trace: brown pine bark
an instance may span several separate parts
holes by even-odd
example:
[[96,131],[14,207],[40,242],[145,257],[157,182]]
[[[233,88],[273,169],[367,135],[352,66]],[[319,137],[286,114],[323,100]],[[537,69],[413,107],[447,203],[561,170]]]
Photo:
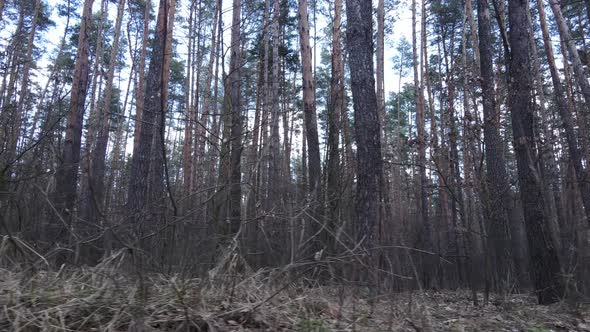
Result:
[[140,127],[137,147],[134,147],[131,165],[131,170],[128,196],[129,212],[135,214],[141,213],[147,205],[148,197],[148,178],[152,156],[152,148],[154,140],[155,128],[159,128],[156,122],[159,120],[164,110],[164,62],[168,39],[168,14],[170,7],[168,0],[160,0],[155,34],[146,81],[146,87],[141,118],[142,125]]
[[92,17],[92,10],[93,0],[85,0],[83,9],[78,42],[78,46],[71,93],[70,104],[67,117],[66,135],[63,147],[62,156],[62,163],[56,173],[56,185],[55,198],[58,211],[71,225],[76,203],[77,193],[77,188],[78,170],[80,159],[82,128],[89,77],[89,33]]
[[118,6],[115,28],[105,85],[104,99],[100,107],[98,120],[97,124],[98,128],[98,133],[96,143],[91,152],[91,164],[90,171],[88,175],[89,187],[89,200],[87,210],[86,220],[90,222],[95,222],[105,217],[106,212],[104,208],[105,199],[104,186],[106,154],[111,124],[111,105],[113,94],[113,84],[115,73],[115,69],[119,48],[119,42],[125,4],[125,0],[120,0]]
[[[338,217],[338,210],[340,206],[340,179],[342,175],[339,148],[340,126],[340,118],[344,104],[344,67],[342,55],[341,35],[342,13],[342,0],[335,0],[334,7],[334,14],[332,24],[332,54],[331,69],[332,73],[330,91],[330,103],[328,117],[328,143],[327,167],[326,171],[327,177],[327,209],[328,207],[327,220],[329,229],[334,233]],[[327,242],[329,250],[333,253],[334,247],[333,239],[330,235]]]
[[509,96],[509,107],[512,117],[513,143],[517,161],[518,174],[520,193],[524,214],[526,231],[530,257],[531,275],[540,305],[560,301],[564,289],[560,274],[561,266],[547,216],[545,216],[543,190],[539,171],[536,165],[536,161],[538,157],[535,145],[533,110],[531,102],[532,82],[529,69],[530,65],[529,44],[529,27],[526,17],[527,5],[525,0],[509,0],[509,20],[510,24],[509,35],[511,49],[510,60],[510,66],[511,92]]
[[511,269],[510,232],[509,224],[511,212],[510,189],[503,150],[503,142],[500,132],[500,117],[499,110],[496,106],[492,45],[491,24],[488,0],[478,0],[477,5],[479,36],[480,63],[484,124],[483,122],[486,168],[486,187],[487,191],[485,209],[485,219],[488,230],[489,238],[488,242],[493,248],[492,266],[496,267],[500,291],[507,290]]
[[151,203],[155,203],[159,201],[160,204],[150,204],[152,211],[152,215],[158,216],[162,221],[164,214],[165,201],[163,197],[168,196],[174,210],[176,210],[176,206],[171,191],[166,147],[165,145],[167,140],[166,133],[166,115],[168,112],[168,102],[170,74],[170,68],[172,57],[172,49],[174,25],[174,20],[176,9],[176,0],[168,0],[166,36],[163,62],[162,85],[160,89],[161,97],[161,105],[158,106],[159,110],[156,114],[156,118],[154,122],[154,132],[151,154],[153,157],[149,174],[149,192]]

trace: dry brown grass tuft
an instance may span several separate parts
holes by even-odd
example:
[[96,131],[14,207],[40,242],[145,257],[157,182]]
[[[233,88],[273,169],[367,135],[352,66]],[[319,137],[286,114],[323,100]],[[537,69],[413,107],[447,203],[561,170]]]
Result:
[[0,331],[42,331],[279,331],[325,332],[330,331],[491,331],[590,331],[590,313],[584,308],[573,311],[566,303],[542,307],[534,304],[531,296],[513,296],[501,304],[473,307],[468,292],[416,293],[395,293],[382,295],[369,301],[362,291],[351,286],[309,287],[299,277],[300,266],[254,272],[244,268],[240,274],[236,273],[236,257],[225,260],[226,267],[217,269],[208,279],[183,278],[179,276],[147,275],[142,276],[148,290],[144,298],[140,295],[137,279],[127,271],[128,258],[123,250],[95,267],[31,273],[16,269],[0,269]]

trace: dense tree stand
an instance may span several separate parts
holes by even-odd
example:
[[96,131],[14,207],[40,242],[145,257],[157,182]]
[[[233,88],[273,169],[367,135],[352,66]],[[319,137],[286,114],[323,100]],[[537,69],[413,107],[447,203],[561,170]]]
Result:
[[[52,329],[85,330],[162,330],[169,316],[177,322],[164,328],[176,330],[214,330],[216,326],[276,330],[284,328],[257,315],[295,304],[305,309],[283,329],[314,330],[318,319],[347,320],[336,329],[395,330],[394,318],[405,316],[401,329],[435,331],[441,326],[426,309],[418,320],[417,308],[441,309],[425,299],[470,299],[466,311],[519,298],[529,304],[534,294],[538,306],[564,302],[577,308],[590,300],[590,107],[590,27],[590,1],[460,0],[328,0],[157,0],[0,0],[0,283],[18,280],[18,292],[0,296],[0,330]],[[391,308],[390,323],[356,326],[365,299],[375,320]],[[171,295],[159,287],[175,290],[174,306],[158,305],[153,294]],[[64,308],[79,303],[92,318],[78,320],[79,311]],[[29,290],[40,286],[52,300],[47,304]],[[511,322],[497,329],[542,329]],[[304,299],[310,288],[330,301]],[[68,305],[52,297],[69,291]],[[476,331],[486,324],[478,322],[460,327]],[[130,310],[105,303],[124,300]],[[54,284],[60,277],[71,284],[62,289]],[[407,309],[398,310],[397,299],[404,299]],[[83,294],[84,302],[70,298]]]

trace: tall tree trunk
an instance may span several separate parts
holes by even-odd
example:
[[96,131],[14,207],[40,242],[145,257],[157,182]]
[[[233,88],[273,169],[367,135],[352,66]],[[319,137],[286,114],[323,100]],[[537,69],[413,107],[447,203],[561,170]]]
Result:
[[539,146],[541,157],[538,162],[543,175],[543,186],[546,204],[547,215],[553,228],[553,233],[556,237],[556,245],[558,249],[562,247],[558,236],[559,232],[559,224],[557,212],[557,203],[554,194],[557,190],[558,172],[552,143],[552,134],[549,121],[543,84],[544,84],[544,79],[541,72],[541,67],[530,10],[530,6],[527,2],[527,21],[530,27],[529,40],[531,59],[531,71],[534,82],[534,89],[539,101],[537,104],[535,96],[532,100],[536,101],[533,104],[535,111],[536,126],[543,135],[543,139],[539,139]]
[[269,176],[267,188],[268,190],[267,198],[268,202],[268,209],[277,210],[277,203],[281,201],[282,187],[280,172],[281,168],[280,155],[279,118],[280,117],[279,90],[279,32],[280,4],[280,0],[274,0],[273,10],[272,31],[273,44],[272,49],[272,55],[271,98],[270,110],[271,112],[270,135],[269,168]]
[[67,126],[65,139],[62,154],[62,163],[56,173],[56,185],[55,198],[59,212],[64,217],[71,227],[76,200],[78,172],[80,158],[82,127],[89,76],[89,35],[91,27],[93,0],[85,0],[82,14],[75,67],[71,92],[70,104],[67,117]]
[[548,219],[544,210],[544,198],[542,194],[542,185],[539,171],[536,166],[537,154],[535,143],[533,109],[531,102],[532,82],[529,69],[530,65],[528,25],[526,17],[527,5],[525,0],[509,0],[509,20],[510,24],[509,37],[511,49],[510,64],[511,93],[509,97],[509,106],[512,116],[513,142],[517,161],[518,175],[521,199],[524,212],[525,224],[531,261],[531,274],[540,305],[558,302],[563,294],[563,285],[560,274],[561,266]]
[[367,249],[372,248],[374,227],[379,224],[379,198],[380,180],[382,172],[382,160],[380,140],[380,127],[378,111],[378,103],[375,91],[375,85],[373,61],[373,49],[372,38],[373,34],[372,21],[372,5],[370,1],[356,0],[347,0],[346,4],[347,24],[347,44],[349,51],[349,64],[351,76],[351,88],[353,96],[353,100],[357,149],[357,204],[356,208],[357,216],[357,241],[361,243],[362,248]]
[[[101,95],[102,85],[104,59],[103,54],[105,27],[107,20],[109,1],[105,0],[101,0],[101,6],[100,19],[97,33],[96,50],[94,55],[94,62],[91,76],[92,80],[90,87],[90,100],[88,122],[88,130],[86,136],[86,149],[89,151],[93,150],[96,140],[98,129],[99,107],[97,107],[97,100],[99,100]],[[86,154],[83,176],[87,177],[90,170],[90,154]],[[88,181],[82,181],[83,193],[86,194]]]
[[573,111],[566,97],[566,93],[563,88],[560,76],[555,61],[551,39],[546,19],[546,16],[542,0],[537,0],[537,5],[544,44],[545,51],[554,89],[554,94],[557,104],[559,113],[562,121],[569,153],[581,193],[583,205],[586,211],[586,216],[590,215],[590,183],[588,180],[588,172],[583,168],[582,161],[582,154],[574,127],[574,121],[572,115]]
[[486,173],[487,204],[485,204],[485,219],[490,237],[488,241],[493,247],[493,261],[499,281],[501,291],[507,290],[511,270],[510,229],[509,225],[511,213],[510,188],[503,150],[503,141],[500,134],[500,115],[496,106],[493,64],[493,56],[490,13],[488,0],[478,0],[477,5],[479,36],[480,63],[484,121],[483,125],[485,149],[485,157],[487,166]]
[[119,42],[125,4],[125,0],[120,0],[118,6],[117,15],[114,34],[106,80],[104,98],[99,111],[99,117],[97,122],[98,128],[98,134],[95,146],[91,152],[91,167],[88,175],[89,187],[89,200],[87,210],[86,221],[95,222],[105,217],[106,212],[104,208],[105,198],[104,191],[105,161],[111,122],[111,109],[113,93],[113,84],[119,48]]
[[[196,157],[199,161],[201,169],[204,169],[206,163],[204,154],[206,142],[206,129],[209,125],[209,120],[211,117],[212,92],[211,94],[214,71],[215,60],[218,56],[216,50],[218,29],[217,28],[221,10],[222,2],[221,0],[217,0],[215,6],[215,10],[212,30],[211,35],[211,46],[209,56],[209,61],[207,67],[203,95],[203,102],[200,122],[197,128],[197,146]],[[202,17],[200,13],[198,17]],[[201,61],[199,59],[199,67]]]
[[151,0],[146,0],[145,4],[141,51],[138,65],[137,63],[138,80],[135,86],[136,112],[135,116],[134,137],[133,151],[139,150],[139,145],[143,120],[145,89],[145,66],[147,51],[149,32],[149,27],[151,8]]
[[[157,159],[152,157],[152,148],[154,140],[155,128],[159,128],[157,122],[163,114],[165,105],[164,96],[164,82],[165,76],[164,69],[165,53],[167,48],[168,36],[168,17],[170,6],[168,0],[160,0],[155,34],[146,81],[146,87],[143,105],[141,112],[141,124],[139,133],[138,145],[134,147],[131,165],[130,181],[128,195],[129,212],[135,214],[142,213],[148,202],[148,177],[152,160]],[[139,216],[136,215],[136,221]]]
[[[188,25],[189,29],[188,34],[188,49],[185,84],[186,97],[185,116],[184,141],[183,144],[183,192],[184,196],[188,197],[192,189],[193,161],[193,142],[194,124],[196,119],[195,110],[192,106],[192,86],[191,75],[193,64],[192,56],[194,47],[193,28],[195,7],[195,3],[192,2],[189,9],[189,14]],[[187,200],[187,209],[190,205]],[[212,49],[215,49],[213,42]],[[216,27],[215,22],[213,27]]]
[[378,104],[378,110],[381,132],[381,137],[383,152],[386,153],[387,142],[386,129],[385,91],[384,88],[384,51],[385,19],[384,0],[378,0],[377,15],[377,37],[376,60],[376,92]]
[[[166,156],[167,152],[166,145],[166,116],[169,107],[173,109],[173,104],[168,104],[170,73],[170,69],[172,58],[172,46],[173,40],[174,20],[176,9],[176,0],[168,0],[166,36],[163,63],[163,68],[160,105],[157,113],[153,128],[154,132],[151,154],[153,157],[149,174],[149,180],[148,189],[151,202],[150,207],[153,215],[159,220],[163,219],[165,202],[163,198],[165,197],[165,188],[170,199],[175,210],[175,203],[171,194],[171,189],[169,185],[168,162]],[[159,200],[160,204],[152,204],[158,202]]]
[[559,3],[555,0],[548,0],[549,3],[555,17],[559,33],[566,45],[573,66],[575,79],[587,103],[590,103],[590,84],[587,78],[576,46],[575,39],[571,35],[570,30],[563,16]]
[[[417,7],[416,0],[412,0],[412,27],[414,82],[416,114],[417,138],[416,136],[417,150],[418,194],[416,199],[417,207],[417,221],[423,225],[422,238],[423,249],[432,253],[433,245],[433,232],[429,217],[428,198],[427,188],[428,182],[426,175],[426,149],[424,88],[423,83],[419,80],[421,70],[418,61],[418,45],[416,23]],[[433,264],[425,258],[422,284],[427,288],[430,286],[430,282],[432,267]]]
[[[340,133],[340,119],[344,105],[344,67],[342,55],[341,35],[342,4],[342,0],[335,0],[334,7],[334,15],[332,23],[332,54],[331,69],[332,73],[330,91],[330,103],[328,117],[328,143],[327,168],[326,172],[327,176],[327,204],[328,210],[327,219],[329,230],[334,232],[336,228],[336,222],[339,218],[338,211],[340,204],[340,179],[342,175],[340,167],[339,139]],[[333,239],[330,235],[327,242],[329,250],[333,253],[335,248]]]
[[299,0],[298,15],[298,25],[299,29],[303,87],[303,109],[305,120],[306,133],[309,161],[309,192],[312,200],[316,200],[319,196],[320,185],[321,167],[317,122],[315,95],[315,84],[313,75],[311,57],[312,57],[310,43],[310,32],[308,18],[308,0]]
[[21,131],[22,121],[25,116],[26,111],[25,109],[25,105],[29,98],[30,91],[29,87],[30,71],[33,60],[33,51],[37,25],[40,12],[41,2],[40,0],[35,0],[35,6],[29,34],[27,40],[27,49],[22,70],[21,83],[20,82],[21,88],[16,107],[16,112],[13,125],[13,129],[10,144],[8,151],[8,161],[11,162],[17,152],[17,144]]
[[[14,120],[16,117],[15,111],[16,111],[15,101],[16,95],[15,89],[17,81],[19,65],[22,55],[18,48],[24,37],[24,28],[25,8],[21,3],[15,32],[10,43],[7,48],[7,62],[6,67],[11,69],[5,71],[0,89],[0,102],[2,102],[0,110],[0,133],[2,140],[0,147],[3,150],[12,150],[10,146],[12,141],[16,142],[17,138],[13,137],[14,133],[13,129],[15,126]],[[2,155],[1,157],[5,160],[6,166],[3,166],[2,173],[6,172],[10,169],[10,165],[14,162],[12,156],[8,156]]]
[[242,134],[243,119],[240,99],[241,73],[241,0],[233,0],[233,11],[232,18],[230,58],[230,72],[227,77],[227,88],[226,93],[230,93],[231,121],[231,127],[230,131],[231,139],[230,165],[229,178],[229,204],[228,208],[229,214],[229,233],[223,235],[230,236],[236,235],[241,226],[241,174]]

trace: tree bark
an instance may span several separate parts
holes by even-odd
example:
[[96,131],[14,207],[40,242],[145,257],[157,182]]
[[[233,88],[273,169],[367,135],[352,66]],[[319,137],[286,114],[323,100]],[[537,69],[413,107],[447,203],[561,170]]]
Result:
[[151,0],[146,0],[145,3],[144,17],[141,49],[137,71],[138,73],[138,80],[135,86],[136,112],[135,118],[133,151],[139,150],[139,144],[141,133],[141,129],[143,121],[144,102],[145,94],[145,65],[147,54],[147,50],[149,34],[149,27],[151,8]]
[[[537,6],[539,13],[539,18],[543,35],[544,44],[554,89],[554,93],[558,108],[559,113],[562,121],[569,153],[571,158],[575,174],[575,178],[578,182],[584,208],[586,212],[586,218],[588,223],[590,223],[590,178],[588,170],[583,167],[582,160],[583,152],[581,151],[576,132],[574,128],[573,111],[571,106],[566,99],[566,93],[563,89],[559,73],[556,65],[550,36],[543,4],[541,0],[537,0]],[[571,55],[571,50],[569,51],[575,67],[575,55]],[[567,32],[567,27],[560,27],[560,31]],[[556,3],[554,11],[561,11]],[[583,76],[581,81],[586,82],[585,76]],[[557,23],[563,25],[565,22]],[[585,121],[582,116],[581,121]]]
[[278,208],[277,203],[280,202],[282,193],[283,192],[280,174],[281,166],[279,126],[280,109],[279,92],[279,34],[280,0],[274,0],[273,10],[272,31],[273,42],[272,49],[271,91],[270,89],[271,99],[270,109],[271,113],[270,134],[269,169],[269,176],[267,188],[268,190],[267,196],[268,204],[268,208],[275,210]]
[[507,290],[511,269],[510,230],[509,226],[511,213],[510,188],[503,149],[503,142],[500,132],[500,115],[496,106],[494,74],[493,69],[493,57],[492,40],[489,4],[487,0],[478,0],[477,5],[479,36],[480,64],[484,122],[483,125],[485,146],[487,202],[485,206],[485,219],[490,237],[488,241],[493,247],[493,264],[496,268],[500,291]]
[[159,128],[157,121],[162,114],[164,103],[164,64],[165,52],[167,48],[168,36],[168,14],[170,7],[168,0],[160,0],[155,34],[146,81],[146,87],[141,118],[141,125],[139,128],[139,133],[138,145],[134,147],[131,165],[130,181],[128,195],[129,212],[135,214],[135,218],[140,217],[136,214],[142,213],[147,204],[148,198],[148,177],[152,160],[157,159],[152,157],[152,148],[154,140],[155,128]]
[[230,58],[230,72],[227,77],[230,96],[231,110],[231,139],[230,166],[229,179],[230,183],[229,194],[229,233],[224,235],[231,236],[236,235],[241,226],[241,156],[243,147],[242,144],[242,132],[243,120],[240,97],[241,73],[241,0],[233,0],[233,11],[232,18]]
[[376,92],[378,104],[378,111],[380,123],[383,153],[386,154],[387,145],[386,126],[385,94],[384,85],[384,37],[385,23],[384,0],[378,0],[377,15],[377,37],[376,60]]
[[[188,50],[186,70],[185,87],[186,94],[185,115],[184,141],[183,144],[183,194],[188,197],[192,189],[193,161],[193,138],[196,115],[195,109],[193,109],[192,101],[193,93],[192,95],[191,75],[193,63],[192,56],[194,47],[193,28],[195,7],[195,3],[192,2],[189,9],[188,28],[189,26],[188,37]],[[191,203],[187,203],[187,209]],[[213,27],[216,27],[215,22]],[[213,51],[215,49],[212,45]]]
[[373,61],[373,49],[372,38],[373,34],[372,21],[372,6],[370,1],[356,0],[347,0],[346,4],[347,24],[347,45],[349,52],[349,64],[351,76],[351,88],[353,96],[353,101],[357,150],[357,204],[356,208],[357,216],[357,241],[361,243],[362,248],[367,249],[372,248],[374,227],[379,224],[379,201],[380,179],[382,175],[382,162],[380,138],[380,125],[378,111],[378,103],[375,91],[375,85]]
[[[334,15],[332,23],[332,54],[331,69],[332,73],[330,89],[330,105],[328,111],[328,143],[327,168],[326,172],[327,176],[327,209],[328,207],[327,220],[329,229],[334,233],[336,226],[336,222],[339,218],[338,211],[340,204],[340,179],[342,175],[341,168],[339,148],[340,124],[340,119],[344,105],[344,66],[343,62],[341,40],[340,36],[341,32],[342,8],[343,10],[342,0],[335,0],[334,5]],[[330,235],[327,242],[330,252],[334,252],[334,243],[333,239]]]
[[91,164],[90,171],[88,175],[89,187],[89,200],[87,210],[86,220],[90,222],[95,222],[105,217],[106,212],[104,208],[105,198],[104,192],[105,164],[106,153],[109,136],[111,120],[111,109],[113,93],[113,84],[117,59],[119,48],[119,42],[123,16],[125,5],[125,0],[120,0],[118,6],[115,28],[105,86],[104,99],[99,111],[99,116],[97,124],[98,128],[98,134],[95,146],[91,152]]
[[531,275],[540,304],[550,304],[560,300],[564,290],[560,274],[561,266],[548,219],[544,210],[544,200],[540,173],[535,162],[538,156],[535,145],[533,110],[531,102],[532,80],[530,76],[529,34],[529,28],[526,16],[527,7],[526,0],[509,0],[509,21],[510,25],[509,38],[511,47],[510,62],[510,70],[511,92],[509,96],[509,108],[512,116],[513,143],[516,155],[520,193],[524,214],[531,266]]
[[[412,0],[412,36],[414,79],[415,100],[416,108],[416,119],[417,135],[416,139],[417,149],[417,155],[418,193],[416,201],[417,205],[417,221],[423,225],[422,232],[422,242],[424,250],[432,252],[433,246],[433,232],[429,217],[428,198],[427,188],[428,182],[426,175],[426,144],[425,121],[425,110],[424,87],[423,82],[420,82],[420,74],[421,70],[418,61],[418,44],[416,26],[417,7],[416,0]],[[423,286],[427,288],[430,286],[432,266],[433,265],[429,260],[425,260],[423,266],[425,270],[423,272]]]
[[309,193],[311,193],[311,199],[316,201],[319,196],[321,170],[321,166],[317,123],[317,119],[315,97],[315,84],[313,75],[311,57],[312,57],[310,43],[310,32],[308,18],[308,0],[299,0],[298,19],[298,24],[300,40],[301,61],[302,65],[303,95],[303,109],[305,120],[309,161]]
[[93,0],[85,0],[82,15],[74,74],[74,79],[72,85],[70,103],[67,118],[67,126],[65,139],[62,154],[62,163],[56,173],[56,186],[55,197],[59,213],[71,224],[67,227],[71,226],[76,200],[77,183],[80,158],[82,127],[89,76],[89,34],[91,27]]
[[555,17],[559,33],[561,37],[564,41],[567,47],[573,67],[575,79],[587,103],[590,103],[590,84],[587,78],[575,43],[575,39],[571,36],[570,30],[563,16],[559,3],[555,0],[548,0],[549,3]]

